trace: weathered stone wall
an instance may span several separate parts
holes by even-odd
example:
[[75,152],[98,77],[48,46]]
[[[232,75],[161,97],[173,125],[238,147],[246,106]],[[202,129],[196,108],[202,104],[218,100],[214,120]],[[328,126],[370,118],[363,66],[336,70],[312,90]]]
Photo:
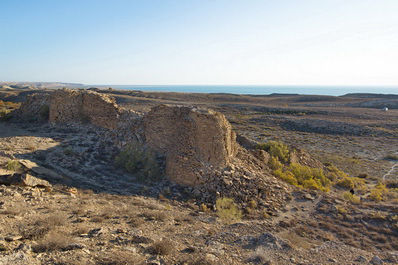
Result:
[[55,123],[60,123],[79,120],[80,122],[83,118],[82,109],[83,101],[83,97],[81,91],[67,90],[61,90],[55,92],[51,94],[50,99],[50,103],[49,121]]
[[48,119],[48,115],[50,102],[50,97],[48,94],[38,93],[37,94],[33,94],[27,97],[25,102],[22,104],[18,110],[17,109],[15,115],[18,119],[27,120],[44,120]]
[[228,165],[236,151],[236,137],[229,123],[224,116],[220,113],[208,110],[199,110],[186,107],[168,106],[162,105],[152,109],[144,118],[144,131],[146,143],[156,151],[164,154],[166,161],[166,176],[172,181],[184,185],[194,185],[203,182],[202,176],[207,170],[224,167]]
[[101,127],[109,129],[115,129],[117,126],[119,116],[121,111],[114,99],[108,96],[91,91],[83,91],[64,89],[63,90],[59,90],[51,94],[50,104],[49,121],[54,123],[58,123],[74,121],[89,121]]
[[[172,181],[179,184],[192,186],[206,181],[204,177],[215,170],[224,168],[229,165],[237,150],[236,136],[230,124],[222,114],[214,111],[187,107],[170,106],[162,105],[153,108],[144,118],[133,111],[121,108],[116,104],[114,99],[102,94],[92,91],[64,89],[53,92],[45,101],[49,108],[49,121],[53,123],[75,122],[90,122],[103,128],[111,129],[117,146],[121,147],[129,141],[139,141],[144,142],[151,148],[165,157],[165,174]],[[38,107],[44,100],[38,97],[23,104],[23,108],[30,109]]]

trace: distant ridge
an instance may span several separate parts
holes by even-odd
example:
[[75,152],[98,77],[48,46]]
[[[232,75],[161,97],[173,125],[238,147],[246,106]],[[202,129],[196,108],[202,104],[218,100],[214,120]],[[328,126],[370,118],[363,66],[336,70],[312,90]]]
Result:
[[[360,98],[375,98],[392,99],[398,99],[398,94],[392,94],[367,93],[349,93],[339,97],[343,97]],[[396,92],[398,93],[398,91]]]
[[0,86],[8,86],[12,88],[37,88],[41,89],[46,88],[56,88],[69,87],[67,88],[76,87],[80,87],[84,86],[84,84],[76,83],[54,82],[14,82],[0,81]]

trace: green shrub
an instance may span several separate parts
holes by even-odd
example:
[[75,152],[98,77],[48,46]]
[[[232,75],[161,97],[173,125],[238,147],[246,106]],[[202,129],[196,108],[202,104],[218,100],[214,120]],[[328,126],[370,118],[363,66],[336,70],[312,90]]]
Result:
[[330,181],[324,174],[323,169],[319,168],[313,168],[296,163],[292,163],[289,167],[289,169],[295,177],[299,185],[301,185],[305,188],[314,189],[318,189],[324,191],[328,191],[331,182]]
[[289,158],[290,150],[289,152],[289,147],[281,142],[277,141],[268,141],[270,142],[257,144],[256,149],[261,149],[266,151],[273,157],[277,157],[281,162],[286,163],[288,162]]
[[378,183],[373,190],[372,188],[369,198],[372,200],[378,202],[382,201],[387,194],[388,193],[388,189],[387,189],[385,184],[381,182],[378,182]]
[[383,197],[382,199],[382,191],[379,189],[373,189],[370,194],[369,197],[370,200],[378,202],[382,201]]
[[290,184],[300,187],[310,189],[325,191],[329,191],[331,182],[324,174],[323,170],[319,168],[313,168],[296,163],[291,163],[283,172],[282,168],[273,171],[273,175],[281,179]]
[[352,189],[354,188],[354,184],[353,180],[347,177],[345,177],[341,179],[336,182],[335,186],[345,189]]
[[229,224],[234,223],[240,221],[242,217],[242,213],[237,207],[232,198],[228,198],[224,197],[226,198],[220,198],[216,200],[216,204],[217,214],[221,220],[224,224]]
[[16,160],[12,160],[8,161],[6,165],[6,169],[12,171],[19,171],[17,170],[21,169],[21,164]]
[[343,193],[343,198],[346,200],[356,204],[360,203],[360,198],[357,196],[352,194],[351,192],[347,191]]
[[271,157],[268,163],[269,168],[271,168],[273,170],[281,169],[283,166],[283,164],[279,161],[277,157]]
[[161,177],[161,171],[157,160],[156,153],[148,148],[143,144],[138,142],[134,142],[125,146],[125,147],[115,159],[115,164],[121,167],[128,172],[134,174],[139,181],[149,182],[159,180]]
[[273,175],[279,178],[292,185],[297,186],[298,186],[298,184],[297,180],[293,174],[289,171],[285,172],[282,171],[282,169],[278,169],[274,171],[273,170]]
[[327,177],[332,181],[336,181],[343,178],[347,178],[348,176],[347,174],[339,169],[335,166],[334,165],[331,165],[327,166]]

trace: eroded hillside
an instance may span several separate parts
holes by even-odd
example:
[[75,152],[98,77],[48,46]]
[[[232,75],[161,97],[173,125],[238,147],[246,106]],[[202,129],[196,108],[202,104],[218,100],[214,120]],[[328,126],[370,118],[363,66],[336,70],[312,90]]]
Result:
[[[1,258],[4,264],[259,264],[354,264],[396,262],[397,210],[394,204],[395,194],[393,183],[377,183],[384,178],[375,174],[377,166],[387,179],[393,176],[388,160],[383,160],[384,152],[391,155],[394,132],[385,130],[392,113],[383,113],[382,125],[375,122],[370,131],[359,129],[359,135],[341,122],[360,127],[365,118],[372,124],[373,112],[358,112],[359,117],[335,108],[317,109],[308,106],[278,107],[273,103],[267,106],[248,100],[243,105],[238,96],[220,95],[218,99],[196,102],[180,101],[184,106],[173,105],[176,94],[158,94],[157,98],[141,96],[141,100],[127,97],[121,107],[107,95],[86,91],[59,90],[54,93],[34,95],[28,98],[11,120],[0,124],[0,147],[1,179],[5,185],[1,187]],[[375,161],[365,156],[374,150],[364,148],[356,157],[340,158],[339,147],[355,151],[356,145],[344,139],[359,141],[358,148],[366,144],[380,143],[391,151],[381,150]],[[271,140],[284,141],[287,151],[279,155],[266,146],[260,150],[258,143]],[[323,119],[330,130],[316,131]],[[302,170],[310,172],[308,182],[300,178]],[[286,127],[294,122],[305,127]],[[350,166],[351,161],[359,161],[360,166]],[[348,196],[350,188],[354,188],[354,196]],[[389,137],[387,141],[381,141],[381,135]],[[211,107],[219,112],[201,108]]]

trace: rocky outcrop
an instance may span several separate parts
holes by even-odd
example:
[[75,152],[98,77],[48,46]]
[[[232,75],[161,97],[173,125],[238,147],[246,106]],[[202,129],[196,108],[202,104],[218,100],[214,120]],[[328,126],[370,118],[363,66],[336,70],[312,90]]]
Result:
[[48,181],[38,178],[26,173],[21,174],[6,170],[0,169],[0,184],[13,185],[17,185],[33,187],[51,187],[51,185]]
[[166,160],[166,175],[174,182],[185,185],[194,185],[202,182],[201,173],[211,169],[224,167],[228,165],[236,151],[236,147],[235,134],[232,130],[231,126],[224,116],[220,113],[209,110],[194,109],[187,107],[170,106],[162,105],[152,109],[144,118],[144,131],[146,143],[154,150],[164,155]]
[[83,91],[64,89],[63,90],[59,90],[51,94],[49,114],[49,121],[54,123],[75,121],[90,122],[101,127],[109,129],[115,129],[117,126],[118,119],[121,112],[114,99],[106,95],[105,95],[91,91]]

